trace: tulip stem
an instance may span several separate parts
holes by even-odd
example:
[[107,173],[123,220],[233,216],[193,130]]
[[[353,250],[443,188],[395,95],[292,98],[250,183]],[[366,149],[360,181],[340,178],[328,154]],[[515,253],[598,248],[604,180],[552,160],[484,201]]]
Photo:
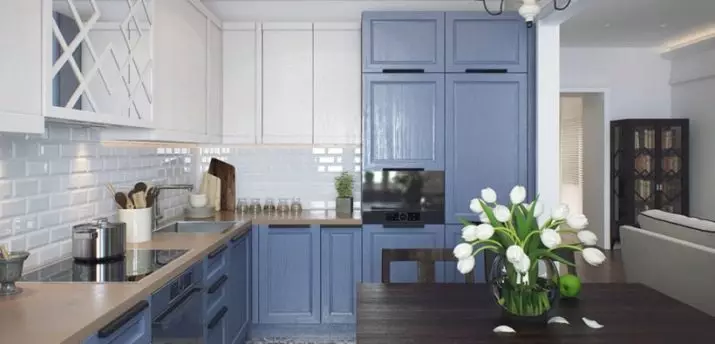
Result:
[[497,241],[493,240],[492,240],[486,239],[488,240],[479,240],[472,245],[476,245],[482,243],[487,243],[496,244],[498,247],[499,248],[503,249],[504,248],[502,244]]
[[518,245],[522,244],[521,243],[518,238],[519,237],[516,237],[514,233],[507,228],[503,227],[494,227],[495,231],[499,231],[504,233],[509,236],[510,239],[512,239],[513,243]]
[[555,247],[549,250],[552,251],[556,249],[563,248],[567,248],[572,249],[576,251],[583,251],[583,248],[578,246],[570,245],[560,245]]
[[497,247],[488,245],[484,245],[479,248],[472,253],[472,256],[475,256],[480,252],[486,249],[489,249],[495,252],[495,253],[499,253]]
[[529,240],[534,234],[538,234],[542,232],[542,230],[536,230],[538,231],[533,231],[529,233],[526,237],[523,242],[523,245],[526,246],[528,244]]

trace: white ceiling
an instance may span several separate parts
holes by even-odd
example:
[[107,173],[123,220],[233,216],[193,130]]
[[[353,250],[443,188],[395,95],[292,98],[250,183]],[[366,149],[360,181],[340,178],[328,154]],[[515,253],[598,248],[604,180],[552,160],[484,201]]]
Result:
[[697,31],[715,27],[715,0],[581,0],[592,2],[589,6],[566,22],[561,25],[561,38],[563,46],[586,46],[639,47],[661,47],[666,44]]

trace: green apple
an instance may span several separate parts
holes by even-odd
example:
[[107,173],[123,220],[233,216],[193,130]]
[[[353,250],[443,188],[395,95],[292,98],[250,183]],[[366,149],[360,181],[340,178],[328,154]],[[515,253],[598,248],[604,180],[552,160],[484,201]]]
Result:
[[571,274],[567,274],[560,277],[560,293],[562,297],[577,297],[581,289],[581,283],[580,279],[576,276]]

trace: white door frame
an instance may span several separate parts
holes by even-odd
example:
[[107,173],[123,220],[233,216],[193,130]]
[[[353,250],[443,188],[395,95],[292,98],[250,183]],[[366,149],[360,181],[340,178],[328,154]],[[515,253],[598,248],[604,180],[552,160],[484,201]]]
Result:
[[604,213],[604,227],[603,231],[604,245],[603,249],[611,250],[610,219],[610,198],[611,194],[610,185],[610,164],[611,160],[610,153],[610,95],[611,91],[607,88],[561,88],[561,94],[567,93],[588,94],[601,94],[603,97],[604,123],[603,121],[604,137],[604,141],[607,145],[604,150],[603,184],[606,188],[603,201]]

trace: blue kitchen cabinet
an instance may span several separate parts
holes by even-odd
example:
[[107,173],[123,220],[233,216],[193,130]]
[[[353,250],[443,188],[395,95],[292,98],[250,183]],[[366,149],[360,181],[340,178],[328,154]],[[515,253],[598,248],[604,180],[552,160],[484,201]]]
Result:
[[380,170],[386,168],[422,168],[428,170],[440,170],[444,169],[445,138],[444,74],[363,74],[363,96],[364,170]]
[[[430,225],[410,227],[394,227],[379,225],[363,225],[363,281],[367,283],[381,283],[382,250],[388,248],[443,248],[445,237],[445,225]],[[416,262],[393,262],[390,267],[390,283],[416,283],[418,279],[418,268]],[[444,282],[444,263],[436,263],[436,282]]]
[[528,163],[527,151],[528,133],[527,120],[527,81],[526,74],[448,74],[446,91],[447,125],[446,131],[447,161],[445,190],[446,194],[446,220],[448,224],[460,224],[459,218],[475,221],[480,217],[469,209],[470,200],[480,196],[481,189],[491,187],[495,189],[500,203],[507,204],[509,192],[514,185],[527,185]]
[[363,72],[384,72],[392,70],[441,73],[445,72],[444,61],[444,12],[391,12],[363,12],[362,21]]
[[[445,240],[446,248],[453,249],[455,246],[463,241],[461,237],[463,225],[445,225]],[[449,262],[445,264],[445,281],[448,283],[465,283],[465,277],[456,269],[456,262]],[[484,253],[480,252],[475,258],[476,261],[474,271],[474,276],[477,283],[485,283]]]
[[356,323],[356,289],[362,278],[362,239],[361,226],[321,226],[321,313],[322,323]]
[[522,17],[517,13],[507,13],[497,16],[492,16],[484,12],[446,12],[446,71],[458,73],[501,70],[511,73],[526,73],[528,69],[527,56],[527,39],[528,31]]
[[150,298],[139,302],[123,313],[106,325],[95,334],[86,339],[82,344],[150,344],[152,341],[152,322],[151,317]]
[[228,328],[228,316],[229,310],[228,306],[222,306],[209,320],[206,326],[206,337],[205,344],[226,344],[230,343],[229,333]]
[[246,233],[248,234],[238,235],[230,240],[230,258],[228,288],[229,292],[228,307],[227,336],[229,339],[228,344],[245,342],[250,324],[251,282],[251,239],[252,233]]
[[259,246],[259,225],[252,225],[252,234],[250,239],[251,257],[251,272],[250,295],[251,295],[250,304],[251,324],[259,324]]
[[268,225],[259,227],[259,311],[260,323],[265,324],[320,323],[320,226],[300,225]]

